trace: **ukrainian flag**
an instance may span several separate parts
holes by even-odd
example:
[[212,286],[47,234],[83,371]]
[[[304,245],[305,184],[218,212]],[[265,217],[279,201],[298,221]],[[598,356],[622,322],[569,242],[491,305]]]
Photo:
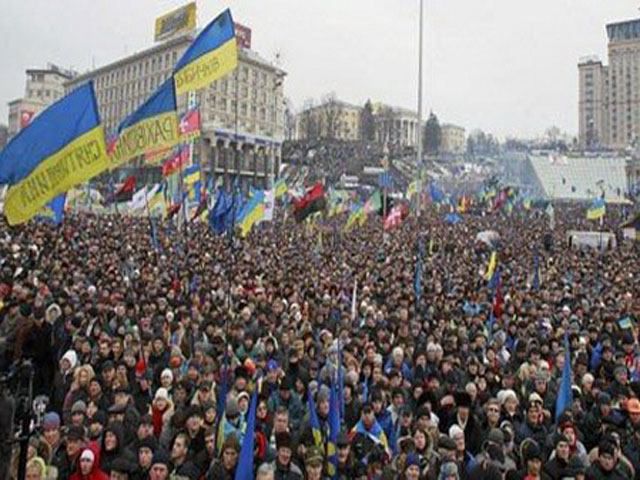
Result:
[[589,209],[587,211],[587,220],[597,220],[605,216],[606,210],[605,201],[601,198],[596,198],[593,202]]
[[275,187],[275,198],[277,199],[281,197],[287,193],[288,189],[285,179],[281,179],[276,182]]
[[214,19],[196,38],[177,63],[174,69],[173,79],[175,80],[175,88],[178,95],[204,88],[235,69],[237,65],[237,48],[234,24],[230,10],[228,9]]
[[488,282],[489,281],[491,280],[494,274],[497,264],[497,253],[496,251],[492,251],[490,259],[488,264],[486,274],[485,273],[485,278]]
[[201,175],[199,165],[195,164],[188,168],[184,172],[183,181],[184,187],[189,187],[201,181]]
[[264,196],[264,191],[256,191],[239,214],[239,225],[241,237],[246,237],[253,226],[261,220],[264,216],[265,211]]
[[34,216],[50,201],[61,194],[99,174],[108,168],[109,162],[106,150],[104,131],[101,125],[92,81],[88,82],[50,106],[34,119],[32,123],[15,136],[0,153],[0,184],[7,184],[11,186],[5,199],[4,211],[10,226],[25,222]]
[[361,227],[365,223],[366,219],[366,215],[365,211],[363,207],[359,207],[354,211],[352,212],[348,218],[344,228],[345,231],[349,231],[357,222]]
[[118,137],[111,157],[111,168],[115,168],[139,156],[155,151],[172,148],[180,142],[179,126],[176,111],[176,98],[173,80],[168,79],[153,93],[151,97],[121,123],[118,128]]

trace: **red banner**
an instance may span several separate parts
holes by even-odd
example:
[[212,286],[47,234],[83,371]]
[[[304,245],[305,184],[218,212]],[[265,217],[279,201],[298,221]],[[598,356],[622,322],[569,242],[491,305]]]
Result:
[[186,137],[188,139],[195,138],[200,136],[200,114],[199,109],[194,109],[189,111],[181,118],[179,126],[180,134],[182,137]]
[[173,174],[177,172],[187,164],[189,159],[189,148],[182,148],[179,152],[170,159],[165,162],[162,167],[162,172],[163,178]]

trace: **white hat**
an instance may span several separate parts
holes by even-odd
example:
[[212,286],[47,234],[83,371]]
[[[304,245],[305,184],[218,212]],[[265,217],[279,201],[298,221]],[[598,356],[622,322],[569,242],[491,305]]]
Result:
[[162,399],[166,401],[169,399],[168,394],[168,392],[166,388],[160,387],[156,392],[153,400],[157,400]]
[[70,368],[73,369],[77,364],[77,353],[73,350],[67,350],[61,359],[61,361],[63,360],[67,360],[70,364]]
[[464,436],[464,432],[456,423],[449,428],[449,437],[455,440],[456,437],[460,435]]
[[163,370],[161,374],[161,378],[166,377],[168,377],[173,381],[174,376],[172,371],[168,368],[167,368]]
[[82,453],[80,457],[81,461],[83,459],[87,459],[91,461],[92,463],[95,459],[95,455],[92,450],[88,449],[85,449]]
[[503,405],[510,399],[515,399],[513,400],[518,401],[518,398],[514,390],[510,389],[506,389],[504,390],[500,390],[497,395],[497,398],[500,404]]

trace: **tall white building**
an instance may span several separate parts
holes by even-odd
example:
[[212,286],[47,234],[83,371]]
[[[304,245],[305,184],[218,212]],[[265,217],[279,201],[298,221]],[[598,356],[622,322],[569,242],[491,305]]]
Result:
[[581,60],[578,65],[579,75],[579,140],[582,147],[588,149],[605,148],[624,149],[640,141],[640,19],[607,24],[606,28],[608,39],[608,67],[595,57],[589,57]]
[[[251,49],[239,48],[239,60],[237,70],[196,94],[201,116],[201,139],[199,143],[199,160],[205,172],[223,176],[225,182],[229,183],[238,175],[243,188],[250,185],[267,186],[270,179],[278,172],[281,159],[281,146],[284,135],[284,71],[261,57]],[[174,65],[193,39],[193,34],[177,37],[78,76],[67,83],[66,88],[70,90],[89,80],[93,80],[100,113],[107,133],[115,132],[119,123],[145,101],[171,74]],[[178,111],[181,115],[187,108],[186,94],[177,97]]]

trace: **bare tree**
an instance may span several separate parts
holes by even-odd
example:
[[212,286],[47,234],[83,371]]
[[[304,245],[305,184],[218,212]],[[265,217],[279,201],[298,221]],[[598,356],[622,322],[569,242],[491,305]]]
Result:
[[284,136],[285,140],[291,141],[294,137],[295,127],[295,118],[293,104],[289,98],[285,98],[283,101],[284,107]]
[[314,100],[311,98],[307,98],[303,104],[303,108],[300,117],[300,132],[304,139],[316,139],[319,135],[319,126],[316,118],[314,114],[315,104]]
[[341,119],[343,112],[343,106],[337,99],[335,93],[326,94],[323,98],[322,103],[324,135],[328,138],[333,139],[338,136],[338,132],[341,126]]

